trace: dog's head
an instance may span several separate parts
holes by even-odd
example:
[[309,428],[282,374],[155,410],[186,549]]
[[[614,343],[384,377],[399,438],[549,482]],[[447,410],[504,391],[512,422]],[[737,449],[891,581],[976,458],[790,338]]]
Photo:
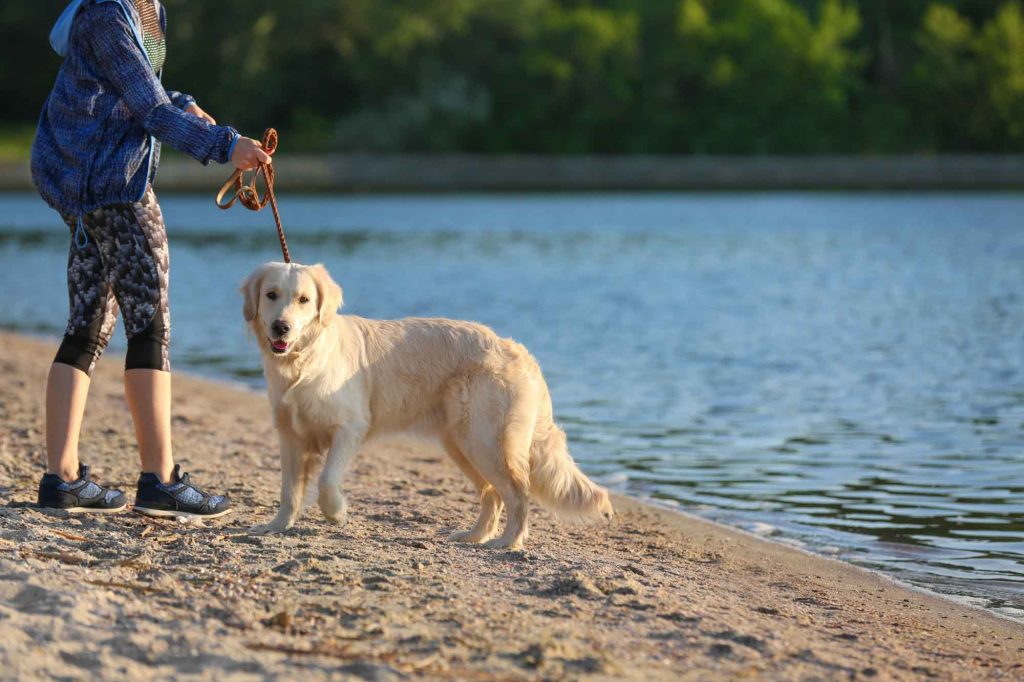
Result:
[[268,263],[255,270],[243,283],[241,290],[244,298],[243,315],[264,351],[282,357],[301,348],[333,319],[343,302],[342,289],[331,278],[322,264],[308,266],[280,263]]

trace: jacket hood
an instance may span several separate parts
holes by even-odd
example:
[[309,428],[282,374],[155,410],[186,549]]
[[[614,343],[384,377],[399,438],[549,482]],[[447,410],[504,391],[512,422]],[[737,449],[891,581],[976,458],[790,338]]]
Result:
[[[50,45],[59,56],[63,57],[67,56],[70,38],[75,18],[81,8],[93,2],[97,3],[104,2],[115,2],[123,8],[129,17],[133,17],[135,12],[132,0],[72,0],[58,18],[50,32],[49,39]],[[160,10],[160,3],[156,2],[158,13]]]
[[49,37],[50,45],[59,56],[64,57],[67,55],[69,41],[74,19],[85,0],[72,0],[61,14],[51,30]]

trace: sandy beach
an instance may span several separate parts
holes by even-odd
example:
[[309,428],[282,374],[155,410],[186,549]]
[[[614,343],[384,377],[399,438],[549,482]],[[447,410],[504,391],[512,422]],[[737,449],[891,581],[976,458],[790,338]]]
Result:
[[[469,484],[438,448],[419,442],[378,443],[361,452],[349,474],[350,521],[341,529],[324,522],[315,507],[286,535],[254,538],[245,530],[272,513],[278,484],[278,463],[265,395],[225,384],[176,374],[174,416],[176,458],[207,488],[232,494],[236,512],[200,528],[131,514],[78,517],[31,508],[43,463],[43,387],[55,344],[0,332],[5,351],[0,365],[0,678],[25,680],[106,678],[226,680],[293,679],[699,679],[1024,679],[1024,628],[1020,624],[905,587],[869,572],[692,518],[617,498],[618,517],[609,525],[575,526],[558,522],[536,508],[527,549],[513,553],[450,543],[445,536],[473,520],[476,506]],[[121,384],[122,357],[103,357],[94,378],[81,451],[97,476],[133,494],[138,462]]]

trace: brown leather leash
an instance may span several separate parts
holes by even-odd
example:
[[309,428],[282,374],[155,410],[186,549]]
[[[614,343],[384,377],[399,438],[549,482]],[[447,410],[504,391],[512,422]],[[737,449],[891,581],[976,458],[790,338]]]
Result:
[[[244,182],[245,171],[237,168],[215,197],[217,206],[222,209],[229,209],[238,201],[245,207],[254,211],[262,210],[269,202],[271,206],[276,225],[284,262],[289,264],[291,260],[274,192],[275,171],[272,163],[260,163],[255,170],[249,182]],[[262,139],[262,149],[269,155],[273,155],[278,145],[278,132],[273,128],[267,128]],[[256,184],[257,176],[263,175],[266,188],[265,194],[260,197]],[[233,193],[229,201],[222,203],[226,194],[233,189]]]

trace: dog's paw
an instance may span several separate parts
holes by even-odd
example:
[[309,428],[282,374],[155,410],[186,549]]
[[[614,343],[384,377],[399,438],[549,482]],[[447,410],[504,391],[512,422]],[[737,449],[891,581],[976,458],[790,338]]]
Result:
[[343,513],[331,516],[325,515],[325,520],[329,523],[336,526],[343,526],[347,523],[348,519],[347,513]]
[[265,535],[281,533],[288,530],[289,526],[283,526],[270,522],[272,523],[260,524],[253,526],[249,529],[249,533],[255,535]]
[[319,495],[319,506],[326,520],[337,525],[343,525],[347,520],[348,503],[343,494],[337,488],[321,488]]
[[521,539],[507,540],[503,537],[499,537],[483,543],[483,546],[489,549],[503,549],[513,551],[521,550],[523,547],[523,543]]
[[448,541],[463,543],[478,544],[486,540],[486,537],[481,537],[480,534],[476,533],[472,530],[468,530],[466,531],[458,531],[451,533],[448,537]]

